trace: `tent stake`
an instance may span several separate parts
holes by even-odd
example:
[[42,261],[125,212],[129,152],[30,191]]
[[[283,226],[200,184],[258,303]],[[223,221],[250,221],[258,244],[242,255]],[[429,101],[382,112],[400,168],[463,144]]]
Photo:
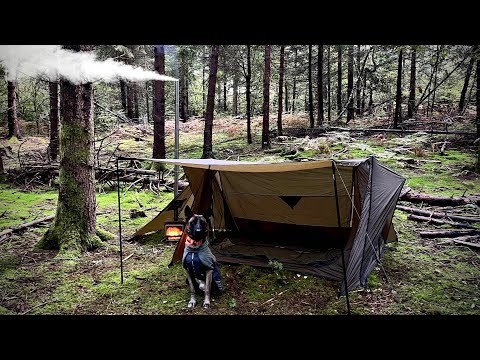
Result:
[[347,306],[348,311],[348,315],[351,315],[350,304],[349,299],[349,295],[347,283],[347,279],[346,272],[344,256],[344,251],[343,246],[341,250],[342,258],[342,264],[344,279],[346,296]]
[[121,280],[121,284],[123,284],[123,261],[122,240],[122,236],[121,215],[121,208],[120,191],[120,187],[119,166],[119,160],[117,156],[116,162],[117,182],[117,187],[118,209],[118,218],[119,222],[118,229],[119,234],[120,252],[120,262]]

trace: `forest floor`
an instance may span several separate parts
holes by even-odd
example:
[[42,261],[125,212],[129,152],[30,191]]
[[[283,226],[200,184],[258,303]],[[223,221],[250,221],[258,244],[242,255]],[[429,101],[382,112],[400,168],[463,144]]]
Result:
[[[0,314],[297,314],[346,314],[345,297],[336,298],[340,283],[293,272],[238,265],[221,264],[225,293],[214,299],[211,309],[186,309],[189,295],[181,265],[168,266],[175,246],[153,236],[142,242],[124,242],[125,283],[120,285],[118,239],[111,241],[112,247],[85,253],[78,260],[58,257],[56,251],[34,251],[34,246],[48,228],[45,224],[0,240]],[[474,172],[475,156],[472,140],[458,135],[434,135],[426,133],[404,135],[379,133],[369,136],[344,132],[332,132],[316,138],[272,138],[272,151],[260,150],[261,118],[256,116],[252,123],[254,144],[245,144],[245,119],[223,118],[214,121],[214,153],[220,159],[279,161],[329,158],[344,159],[374,155],[384,164],[408,179],[406,185],[418,192],[448,196],[480,194],[479,175]],[[397,209],[393,221],[398,234],[398,242],[388,244],[382,263],[389,282],[379,267],[369,276],[367,288],[351,292],[350,300],[353,314],[480,314],[480,252],[467,247],[439,243],[439,239],[423,239],[418,236],[419,229],[439,228],[431,224],[420,224],[407,220],[407,214]],[[14,185],[6,183],[0,185],[0,231],[42,217],[55,214],[57,194],[56,188],[27,183]],[[123,186],[122,191],[122,223],[126,238],[159,212],[173,198],[170,191],[163,190]],[[150,157],[152,146],[152,127],[147,125],[123,125],[115,128],[110,137],[96,144],[100,150],[99,165],[112,166],[111,153],[119,146],[115,154]],[[4,160],[7,168],[18,167],[19,162],[45,157],[49,138],[30,136],[20,140],[0,140],[0,146],[10,146],[12,156]],[[107,185],[97,188],[97,226],[117,234],[117,191]],[[180,157],[201,157],[204,122],[200,118],[180,124]],[[284,127],[307,127],[308,117],[285,115]],[[173,121],[167,121],[167,157],[173,156]],[[454,209],[463,214],[480,216],[480,209],[474,205],[465,205]],[[132,209],[146,209],[146,217],[131,219],[128,212]],[[383,126],[381,119],[370,119],[367,126]],[[472,123],[459,123],[457,127],[473,129]],[[356,121],[351,126],[365,127],[365,122]],[[445,143],[443,155],[439,151]]]

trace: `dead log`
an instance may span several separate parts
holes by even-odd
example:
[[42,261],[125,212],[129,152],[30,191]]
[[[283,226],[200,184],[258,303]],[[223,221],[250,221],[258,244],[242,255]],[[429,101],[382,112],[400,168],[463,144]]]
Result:
[[[458,245],[463,245],[471,247],[478,249],[480,249],[480,243],[476,243],[468,241],[465,241],[457,239],[452,239],[453,242]],[[475,240],[480,240],[480,237],[476,237]],[[470,237],[468,238],[472,238],[474,237]],[[473,240],[475,239],[470,239]]]
[[423,238],[448,238],[469,235],[476,235],[476,234],[480,235],[480,230],[472,229],[456,229],[452,230],[448,229],[438,229],[440,230],[435,230],[423,231],[419,232],[419,235]]
[[447,224],[454,227],[469,228],[474,228],[471,224],[455,222],[447,220],[443,220],[427,217],[410,214],[408,217],[409,220],[412,220],[422,222],[429,222],[434,224],[441,225]]
[[480,222],[480,218],[469,217],[465,216],[455,215],[444,212],[438,212],[421,209],[412,207],[408,207],[400,205],[397,205],[396,208],[401,210],[407,212],[420,215],[424,215],[429,217],[440,218],[448,218],[452,220],[464,221],[469,222]]
[[350,132],[365,132],[363,133],[374,132],[397,133],[402,134],[404,133],[409,134],[416,133],[439,134],[447,134],[464,135],[468,135],[475,136],[476,134],[475,132],[465,131],[455,131],[433,130],[424,129],[414,130],[392,129],[369,128],[365,129],[353,129],[338,127],[328,127],[327,132],[331,131]]
[[13,233],[18,232],[29,227],[31,227],[39,224],[45,222],[53,220],[55,216],[53,215],[42,218],[13,227],[9,229],[3,230],[5,231],[0,232],[0,239],[4,236]]
[[463,197],[445,197],[432,195],[421,193],[417,193],[410,191],[411,189],[407,187],[408,191],[402,191],[400,196],[400,200],[415,203],[427,203],[431,205],[442,206],[457,206],[469,204],[475,204],[480,205],[480,195],[475,195]]

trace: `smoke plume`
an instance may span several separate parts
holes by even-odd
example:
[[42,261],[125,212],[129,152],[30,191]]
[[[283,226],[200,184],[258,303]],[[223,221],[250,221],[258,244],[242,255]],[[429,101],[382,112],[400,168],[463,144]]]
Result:
[[51,81],[55,81],[61,78],[65,79],[75,84],[79,84],[98,81],[111,82],[121,79],[133,81],[161,80],[166,81],[176,81],[176,79],[137,67],[132,66],[110,59],[103,61],[97,59],[95,54],[90,52],[76,52],[64,49],[57,45],[0,45],[0,61],[6,69],[7,75],[7,80],[15,80],[24,77],[41,77],[46,78]]

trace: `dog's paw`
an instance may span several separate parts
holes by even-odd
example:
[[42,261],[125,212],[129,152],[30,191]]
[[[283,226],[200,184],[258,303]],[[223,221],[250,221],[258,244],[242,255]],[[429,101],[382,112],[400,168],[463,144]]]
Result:
[[196,301],[195,299],[191,299],[188,304],[188,308],[192,308],[196,306]]

